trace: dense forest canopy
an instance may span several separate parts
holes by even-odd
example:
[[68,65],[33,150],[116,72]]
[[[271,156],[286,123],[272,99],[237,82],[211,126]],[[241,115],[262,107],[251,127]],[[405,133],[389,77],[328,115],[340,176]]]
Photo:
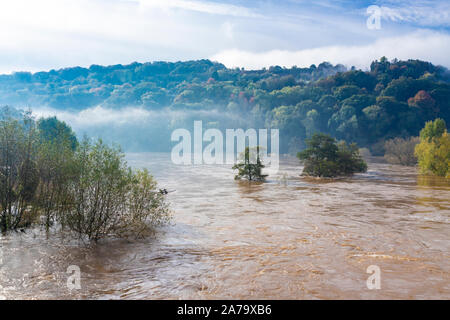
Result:
[[44,105],[56,108],[83,109],[100,104],[110,107],[141,106],[152,108],[201,104],[227,105],[233,93],[238,97],[241,90],[249,91],[258,89],[269,92],[298,84],[302,82],[312,81],[346,70],[342,65],[333,66],[328,63],[322,63],[318,67],[300,68],[295,67],[288,69],[275,66],[266,70],[246,71],[242,69],[228,69],[222,64],[205,60],[198,61],[174,62],[134,63],[127,65],[100,66],[95,64],[88,68],[77,67],[38,73],[18,72],[8,75],[0,75],[0,104],[23,104],[39,106]]
[[[367,146],[375,153],[383,153],[384,140],[395,137],[417,136],[425,122],[439,117],[450,123],[450,72],[443,67],[419,60],[396,61],[384,57],[370,64],[370,71],[348,70],[342,65],[334,66],[326,62],[306,68],[284,68],[277,66],[259,70],[230,69],[221,64],[207,60],[176,62],[135,63],[126,65],[79,67],[35,73],[21,72],[0,76],[0,105],[37,108],[44,106],[62,110],[78,111],[97,106],[116,110],[131,106],[151,110],[180,110],[221,129],[228,127],[280,128],[280,146],[283,152],[296,152],[304,147],[304,140],[317,132],[324,132],[341,139]],[[167,136],[167,148],[170,148],[170,133],[174,121],[158,122],[161,137]],[[216,111],[215,115],[202,118],[200,111]],[[183,125],[190,129],[192,118],[184,123],[174,122],[177,126]]]

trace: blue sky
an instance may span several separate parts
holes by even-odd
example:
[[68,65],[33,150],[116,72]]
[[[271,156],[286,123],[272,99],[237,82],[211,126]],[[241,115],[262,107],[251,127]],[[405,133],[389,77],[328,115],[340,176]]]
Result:
[[[1,0],[0,5],[0,73],[24,70],[35,71],[79,65],[128,63],[161,60],[174,61],[207,58],[221,62],[230,67],[238,66],[250,69],[273,65],[290,66],[306,66],[324,61],[367,68],[372,60],[384,55],[391,59],[395,57],[402,59],[417,58],[450,67],[450,1],[338,1],[320,0],[314,2],[299,0],[273,1],[240,0],[224,1],[187,0]],[[367,7],[376,5],[381,16],[380,29],[369,29],[366,24],[368,18]]]

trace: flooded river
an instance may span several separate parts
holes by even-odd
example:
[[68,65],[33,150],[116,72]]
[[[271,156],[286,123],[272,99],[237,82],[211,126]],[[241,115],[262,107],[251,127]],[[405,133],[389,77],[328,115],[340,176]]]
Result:
[[[368,173],[331,182],[300,178],[301,168],[296,159],[283,159],[277,176],[269,176],[267,183],[255,184],[233,181],[233,170],[224,166],[176,166],[171,163],[169,154],[127,154],[128,163],[135,167],[148,167],[161,186],[174,191],[167,195],[173,212],[173,223],[157,232],[153,238],[139,241],[109,240],[87,247],[55,235],[48,239],[39,229],[1,236],[0,296],[9,299],[86,299],[315,299],[450,299],[450,181],[445,179],[417,176],[416,169],[370,162]],[[81,268],[81,290],[67,289],[67,269],[71,264]],[[379,290],[369,290],[365,282],[370,275],[366,271],[371,264],[380,267],[381,286]]]

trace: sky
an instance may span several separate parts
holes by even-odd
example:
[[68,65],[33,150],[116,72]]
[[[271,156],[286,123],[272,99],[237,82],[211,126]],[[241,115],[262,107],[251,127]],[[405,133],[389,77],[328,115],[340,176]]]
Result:
[[180,61],[205,58],[220,62],[229,67],[242,67],[246,69],[257,69],[273,65],[306,67],[326,61],[367,69],[373,60],[385,56],[391,59],[422,59],[450,68],[450,1],[404,0],[363,1],[325,0],[307,1],[299,0],[229,0],[223,1],[201,0],[0,0],[0,73],[10,73],[16,71],[44,71],[75,66],[87,67],[93,64],[103,65],[158,61]]

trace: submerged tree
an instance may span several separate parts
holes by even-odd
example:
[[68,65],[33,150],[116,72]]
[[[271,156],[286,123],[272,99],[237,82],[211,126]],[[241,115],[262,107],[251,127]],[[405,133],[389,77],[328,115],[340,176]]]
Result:
[[36,165],[35,153],[36,149],[36,131],[33,120],[31,118],[30,113],[26,113],[21,121],[8,117],[4,117],[0,122],[0,230],[14,229],[22,226],[26,219],[25,218],[39,181]]
[[246,147],[244,151],[240,156],[241,157],[240,162],[234,165],[233,169],[239,171],[235,177],[236,180],[245,179],[252,181],[264,181],[267,175],[262,174],[262,170],[265,166],[263,164],[261,160],[260,153],[260,148],[258,145],[256,148],[252,148]]
[[75,232],[81,238],[86,237],[90,240],[96,241],[109,236],[127,237],[132,236],[139,237],[147,235],[156,226],[169,221],[170,215],[164,196],[158,191],[156,183],[151,175],[146,170],[133,172],[127,165],[122,152],[116,147],[109,147],[99,140],[93,144],[86,137],[79,145],[75,153],[76,173],[76,179],[70,182],[69,193],[74,205],[69,206],[63,216],[63,222],[70,230]]
[[435,119],[437,120],[427,122],[425,126],[420,133],[420,144],[417,145],[415,149],[415,155],[417,155],[419,167],[422,173],[431,173],[435,175],[450,178],[450,137],[446,129],[445,121],[441,119]]
[[[37,162],[40,179],[35,198],[35,206],[39,208],[41,216],[45,218],[45,226],[47,230],[53,225],[56,220],[62,221],[62,214],[72,202],[69,189],[70,183],[76,176],[75,149],[78,144],[76,138],[69,127],[55,118],[41,119],[38,121],[39,135],[39,147],[37,151]],[[52,123],[51,130],[49,130],[49,123]]]
[[22,120],[3,115],[0,119],[0,231],[6,231],[26,227],[34,223],[43,223],[47,230],[57,222],[60,228],[77,234],[80,239],[98,240],[110,236],[126,237],[133,236],[139,237],[147,235],[155,226],[168,222],[170,218],[170,213],[163,194],[158,191],[156,182],[146,170],[133,171],[127,165],[120,149],[105,145],[101,140],[92,143],[86,138],[79,144],[68,126],[54,118],[50,121],[40,120],[37,126],[30,113],[25,113]]
[[358,146],[354,143],[349,145],[344,142],[337,143],[337,140],[328,135],[321,133],[316,133],[311,138],[306,140],[307,148],[296,155],[304,165],[304,167],[302,175],[321,177],[333,177],[349,175],[359,172],[363,172],[367,171],[367,165],[359,153]]

